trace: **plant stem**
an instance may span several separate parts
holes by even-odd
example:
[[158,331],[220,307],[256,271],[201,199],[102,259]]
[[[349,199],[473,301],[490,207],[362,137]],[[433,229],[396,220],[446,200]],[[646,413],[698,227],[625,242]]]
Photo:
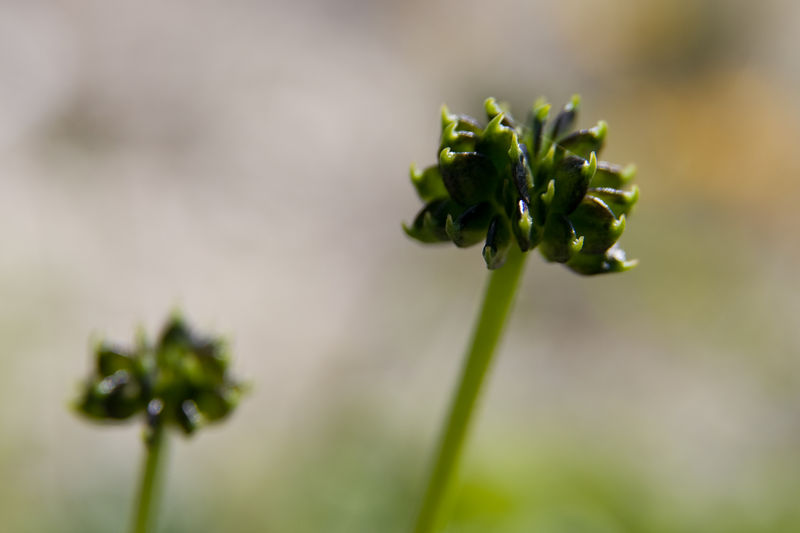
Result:
[[444,509],[453,480],[456,475],[465,438],[468,431],[473,411],[509,313],[527,255],[512,245],[505,265],[490,273],[481,310],[473,331],[472,340],[465,359],[460,381],[454,393],[449,413],[440,439],[435,462],[431,471],[425,496],[416,522],[415,533],[435,533],[446,523]]
[[163,424],[158,424],[152,428],[152,432],[146,442],[146,452],[137,500],[132,533],[147,533],[153,530],[154,517],[160,490],[161,467],[163,460],[166,437]]

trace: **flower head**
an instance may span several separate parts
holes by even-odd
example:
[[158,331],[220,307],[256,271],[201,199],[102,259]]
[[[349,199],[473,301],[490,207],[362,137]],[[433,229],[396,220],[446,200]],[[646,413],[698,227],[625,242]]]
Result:
[[142,337],[133,348],[121,348],[102,342],[95,349],[93,371],[84,386],[76,407],[82,414],[97,420],[124,420],[140,414],[145,415],[150,428],[165,423],[178,426],[188,435],[204,423],[220,420],[230,413],[237,404],[243,387],[228,374],[229,357],[224,342],[219,339],[200,336],[191,331],[180,317],[173,317],[166,324],[157,342],[152,344]]
[[483,256],[488,268],[499,268],[504,262],[510,246],[517,245],[524,252],[537,247],[546,260],[563,263],[579,274],[593,274],[628,270],[635,265],[616,244],[625,227],[626,217],[638,198],[638,188],[625,189],[635,173],[633,166],[625,168],[596,160],[606,138],[607,126],[602,120],[592,128],[572,131],[580,100],[575,95],[548,126],[547,119],[551,106],[542,100],[536,101],[525,123],[518,124],[506,109],[491,98],[484,102],[489,121],[484,128],[472,117],[451,114],[445,106],[442,110],[442,128],[438,163],[421,171],[411,165],[411,179],[424,206],[410,226],[403,225],[406,233],[414,239],[427,243],[452,241],[456,246],[465,248],[484,241]]

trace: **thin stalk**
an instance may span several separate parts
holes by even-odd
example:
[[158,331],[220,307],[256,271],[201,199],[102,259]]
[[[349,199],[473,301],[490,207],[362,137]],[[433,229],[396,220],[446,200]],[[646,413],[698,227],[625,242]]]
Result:
[[457,472],[465,438],[469,428],[473,411],[492,360],[495,349],[501,337],[507,317],[511,308],[527,255],[513,245],[505,265],[490,273],[481,310],[474,328],[470,347],[467,352],[460,380],[455,390],[450,409],[440,439],[437,452],[415,528],[415,533],[434,533],[446,524],[444,509],[448,499],[450,489]]
[[132,533],[147,533],[154,530],[154,517],[160,493],[160,483],[163,460],[165,453],[166,437],[163,424],[156,424],[146,442],[146,454],[141,475],[140,488],[137,497]]

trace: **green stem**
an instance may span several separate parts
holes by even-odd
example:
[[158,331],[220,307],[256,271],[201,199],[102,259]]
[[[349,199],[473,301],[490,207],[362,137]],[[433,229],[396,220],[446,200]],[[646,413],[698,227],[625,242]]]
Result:
[[434,533],[446,524],[444,509],[448,494],[457,470],[465,438],[469,428],[471,416],[508,316],[527,255],[512,245],[506,264],[490,274],[478,320],[474,328],[471,345],[467,353],[460,380],[452,400],[450,411],[441,436],[435,462],[430,474],[428,485],[415,527],[415,533]]
[[152,432],[146,442],[146,456],[144,460],[139,492],[137,497],[136,510],[132,529],[132,533],[147,533],[154,530],[154,517],[160,490],[160,482],[166,437],[163,424],[159,424],[152,428]]

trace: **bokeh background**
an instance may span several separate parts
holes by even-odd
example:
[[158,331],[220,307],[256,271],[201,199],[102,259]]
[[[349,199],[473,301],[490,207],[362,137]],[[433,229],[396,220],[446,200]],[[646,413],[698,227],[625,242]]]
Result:
[[611,124],[605,160],[637,163],[642,196],[621,243],[641,265],[626,275],[585,279],[533,257],[474,427],[451,532],[800,532],[800,240],[800,158],[796,149],[800,133],[800,3],[791,0],[521,1],[210,1],[1,0],[0,5],[0,530],[11,532],[125,532],[142,449],[138,426],[92,426],[68,409],[88,368],[92,338],[130,341],[138,324],[154,334],[170,311],[179,307],[196,327],[230,337],[239,374],[252,382],[252,391],[229,422],[172,442],[161,532],[390,533],[408,531],[486,275],[479,251],[420,246],[404,237],[400,225],[420,208],[406,174],[409,163],[430,164],[436,156],[440,104],[478,116],[487,95],[509,102],[520,116],[539,94],[560,105],[576,92],[584,96],[580,125]]

